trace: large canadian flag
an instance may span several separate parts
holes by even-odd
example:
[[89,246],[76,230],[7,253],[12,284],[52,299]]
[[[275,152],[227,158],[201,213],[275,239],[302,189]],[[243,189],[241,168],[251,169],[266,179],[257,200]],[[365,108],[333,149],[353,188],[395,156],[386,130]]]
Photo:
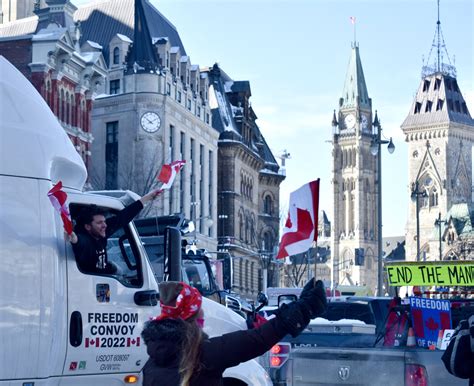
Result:
[[170,189],[178,173],[184,166],[186,162],[185,160],[178,160],[168,164],[164,164],[158,176],[158,180],[162,182],[161,190]]
[[318,215],[319,205],[319,190],[320,180],[318,179],[304,185],[290,194],[290,200],[289,211],[281,239],[277,258],[283,258],[305,252],[312,246],[313,242],[317,240]]

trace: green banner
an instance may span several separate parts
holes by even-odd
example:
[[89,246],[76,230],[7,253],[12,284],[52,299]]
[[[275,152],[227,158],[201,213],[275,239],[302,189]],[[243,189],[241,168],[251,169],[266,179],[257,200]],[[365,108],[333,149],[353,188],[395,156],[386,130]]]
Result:
[[386,264],[386,269],[388,280],[390,286],[474,286],[474,261],[447,261],[445,262],[410,262],[390,263]]

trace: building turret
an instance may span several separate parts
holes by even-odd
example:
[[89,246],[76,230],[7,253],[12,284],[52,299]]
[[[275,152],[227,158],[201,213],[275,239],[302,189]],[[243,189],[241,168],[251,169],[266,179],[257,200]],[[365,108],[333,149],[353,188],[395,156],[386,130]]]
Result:
[[[434,50],[436,54],[431,65],[429,56],[426,64],[422,69],[422,77],[419,87],[407,116],[401,126],[409,147],[408,156],[409,194],[412,198],[408,211],[406,246],[406,260],[439,259],[437,244],[439,240],[434,240],[433,229],[436,220],[440,215],[444,218],[454,204],[467,203],[470,207],[472,200],[472,147],[474,140],[474,123],[458,85],[456,70],[451,63],[442,35],[438,9],[438,18],[433,46],[430,55]],[[417,222],[419,226],[419,234],[417,234]]]

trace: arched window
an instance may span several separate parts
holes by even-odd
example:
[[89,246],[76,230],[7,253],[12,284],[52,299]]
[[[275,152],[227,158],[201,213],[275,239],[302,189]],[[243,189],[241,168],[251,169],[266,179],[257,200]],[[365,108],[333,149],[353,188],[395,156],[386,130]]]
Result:
[[272,214],[273,201],[271,196],[269,195],[267,195],[264,199],[264,213],[270,215]]
[[241,258],[239,263],[239,284],[241,288],[242,290],[243,288],[243,280],[244,262],[242,258]]
[[253,245],[253,243],[255,239],[255,219],[252,213],[252,217],[250,220],[250,228],[249,243]]
[[75,98],[74,94],[71,94],[71,125],[76,126],[77,126],[76,117],[76,109]]
[[248,289],[249,287],[249,278],[250,274],[249,269],[249,262],[247,259],[245,262],[245,288]]
[[58,117],[60,121],[64,121],[64,92],[61,88],[59,95]]
[[70,97],[69,92],[66,92],[65,99],[66,97],[66,106],[65,119],[65,123],[70,124]]
[[254,287],[254,279],[255,263],[253,262],[251,262],[250,267],[250,289],[253,289]]
[[120,58],[120,49],[117,47],[115,47],[113,51],[113,64],[119,64]]
[[438,206],[438,193],[436,188],[433,188],[430,194],[430,207]]
[[239,236],[241,240],[244,240],[244,226],[243,217],[242,213],[239,213],[238,217],[239,221]]
[[426,195],[425,196],[421,196],[420,199],[421,200],[420,205],[423,208],[427,208],[429,205],[429,200],[430,200],[429,196],[429,192],[427,191],[425,191]]
[[263,247],[262,249],[266,252],[272,252],[273,250],[273,238],[271,233],[269,232],[265,232],[263,237],[263,241],[264,243],[262,247]]
[[244,240],[247,244],[249,237],[249,220],[248,216],[245,216],[244,223],[245,228],[244,231]]

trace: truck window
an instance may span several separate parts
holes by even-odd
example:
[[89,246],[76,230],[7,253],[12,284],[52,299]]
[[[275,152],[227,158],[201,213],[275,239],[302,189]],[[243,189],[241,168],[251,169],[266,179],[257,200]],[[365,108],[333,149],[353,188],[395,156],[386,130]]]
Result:
[[124,285],[128,287],[141,287],[143,283],[142,279],[139,255],[134,240],[130,235],[129,229],[125,228],[117,230],[107,242],[107,248],[108,260],[117,267],[117,272],[111,276],[113,276]]
[[141,240],[146,252],[153,272],[157,282],[159,283],[164,280],[164,240],[162,236],[158,237],[154,236],[142,236]]
[[190,260],[183,260],[183,264],[186,275],[187,280],[189,284],[197,289],[204,295],[209,294],[212,290],[210,281],[208,273],[206,266],[203,262],[196,259]]
[[[78,248],[87,246],[81,250],[85,253],[80,254],[81,248],[78,252],[73,244],[73,250],[81,255],[75,255],[77,267],[82,273],[90,275],[109,276],[114,278],[127,287],[141,287],[143,283],[141,261],[138,247],[137,247],[134,234],[131,229],[131,224],[125,226],[117,229],[107,238],[106,243],[101,244],[95,244],[91,241],[92,247],[88,248],[89,239],[83,236],[84,244]],[[87,205],[70,204],[70,209],[73,220],[77,219],[81,212]],[[100,245],[102,253],[105,245],[106,256],[103,267],[95,267],[95,261],[101,259],[104,253],[95,254],[94,251]],[[106,219],[113,215],[115,211],[108,208],[100,208]],[[84,232],[79,229],[75,229],[80,241]],[[112,231],[114,228],[107,228]],[[91,255],[89,260],[89,251]]]

